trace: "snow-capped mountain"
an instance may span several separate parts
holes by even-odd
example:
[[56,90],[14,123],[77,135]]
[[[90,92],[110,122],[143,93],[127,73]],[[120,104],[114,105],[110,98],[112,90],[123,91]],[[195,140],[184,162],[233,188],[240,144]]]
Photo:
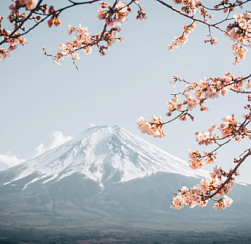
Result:
[[[100,127],[92,127],[72,140],[41,155],[0,173],[0,226],[18,226],[30,228],[36,226],[44,228],[52,227],[79,228],[79,226],[101,228],[109,226],[147,226],[151,228],[167,228],[178,229],[182,226],[187,229],[201,228],[201,223],[206,223],[206,229],[210,223],[212,230],[240,225],[251,226],[251,195],[246,193],[251,190],[251,185],[235,185],[229,195],[235,200],[230,209],[216,212],[211,205],[206,208],[197,207],[191,211],[188,207],[178,211],[170,209],[171,201],[174,193],[183,186],[191,187],[199,183],[201,177],[208,177],[208,171],[195,171],[189,168],[186,162],[175,157],[118,126],[102,126]],[[195,227],[199,221],[199,226]]]
[[24,178],[35,173],[37,174],[37,177],[28,182],[25,187],[39,180],[43,180],[44,185],[50,181],[54,180],[58,181],[75,173],[83,174],[87,178],[99,183],[101,187],[110,181],[115,182],[124,182],[141,177],[140,178],[151,175],[157,172],[162,172],[180,174],[185,176],[198,177],[208,176],[207,171],[195,171],[189,168],[187,162],[179,159],[160,149],[137,136],[134,135],[123,128],[118,126],[96,126],[89,129],[80,135],[68,142],[33,159],[27,161],[11,169],[12,173],[14,177],[4,183],[5,185]]

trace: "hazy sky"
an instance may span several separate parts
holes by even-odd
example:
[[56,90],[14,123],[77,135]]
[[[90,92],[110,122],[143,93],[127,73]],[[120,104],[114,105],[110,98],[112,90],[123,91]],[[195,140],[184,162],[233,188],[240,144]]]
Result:
[[[175,89],[170,86],[169,82],[174,74],[191,81],[198,81],[205,77],[224,76],[224,72],[230,72],[235,76],[250,75],[251,52],[247,53],[246,58],[239,67],[233,65],[234,60],[229,39],[220,32],[213,29],[212,34],[218,38],[218,43],[215,47],[203,42],[207,39],[208,29],[199,23],[194,31],[190,34],[188,43],[184,46],[169,52],[167,47],[175,37],[179,36],[183,30],[183,24],[190,24],[189,20],[175,14],[155,1],[151,0],[142,0],[141,5],[147,13],[147,20],[140,21],[136,20],[136,8],[132,7],[132,12],[129,16],[129,21],[121,26],[122,30],[120,34],[125,37],[124,42],[114,44],[105,57],[101,57],[95,48],[91,55],[86,56],[84,52],[80,52],[80,59],[77,63],[79,70],[75,68],[70,59],[63,60],[60,66],[54,65],[50,58],[43,55],[42,46],[46,46],[49,53],[56,53],[59,43],[73,38],[67,32],[68,23],[75,27],[80,23],[94,34],[102,30],[103,22],[97,18],[98,3],[69,10],[60,16],[62,26],[49,28],[45,23],[26,36],[29,43],[11,53],[11,57],[1,62],[0,67],[1,74],[0,85],[1,94],[0,99],[1,124],[0,129],[0,162],[13,157],[19,159],[28,159],[51,148],[81,133],[89,127],[91,123],[98,125],[119,125],[172,154],[185,160],[188,158],[188,149],[199,149],[203,152],[203,147],[197,145],[194,132],[207,130],[212,122],[220,123],[222,117],[229,114],[236,113],[239,120],[244,111],[243,106],[246,102],[246,98],[240,95],[230,94],[225,97],[207,103],[210,110],[203,113],[197,110],[192,113],[196,117],[194,122],[177,122],[167,125],[164,129],[168,136],[162,139],[157,139],[141,134],[136,125],[136,121],[141,115],[148,120],[151,115],[162,116],[166,121],[167,101],[172,97],[168,94],[181,90],[182,85]],[[234,141],[219,151],[220,155],[217,164],[221,165],[227,169],[234,166],[231,161],[251,145],[251,140],[240,144]],[[251,158],[248,158],[240,171],[240,180],[251,183],[250,173],[251,169]],[[1,4],[0,15],[7,17],[9,12],[8,7],[11,1],[5,1]],[[55,1],[49,1],[56,6],[65,5],[68,1]],[[205,169],[212,169],[211,165]],[[6,20],[3,25],[7,24]]]

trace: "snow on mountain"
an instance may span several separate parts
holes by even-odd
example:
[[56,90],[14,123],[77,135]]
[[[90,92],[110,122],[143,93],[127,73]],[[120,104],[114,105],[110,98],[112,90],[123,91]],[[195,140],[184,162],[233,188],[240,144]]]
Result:
[[158,172],[162,172],[173,173],[195,178],[204,177],[208,177],[208,172],[201,170],[196,171],[189,168],[188,163],[160,149],[137,136],[118,126],[96,126],[90,128],[78,136],[62,145],[10,169],[13,177],[4,184],[7,185],[15,181],[34,174],[37,176],[25,185],[24,189],[30,184],[42,179],[44,184],[53,180],[59,181],[62,179],[75,173],[79,173],[103,186],[108,182],[116,183],[129,181],[133,179],[140,178],[151,175]]

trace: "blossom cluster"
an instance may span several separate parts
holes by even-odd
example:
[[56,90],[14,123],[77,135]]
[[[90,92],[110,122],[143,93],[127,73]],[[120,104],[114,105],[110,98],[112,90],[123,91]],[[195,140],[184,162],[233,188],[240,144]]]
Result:
[[[201,195],[197,194],[193,191],[191,191],[186,187],[182,187],[181,191],[180,191],[175,198],[174,196],[172,200],[172,204],[171,208],[179,210],[183,208],[185,206],[183,205],[187,205],[191,208],[193,208],[197,205],[201,207],[205,207],[207,205],[208,201],[209,200],[203,200]],[[193,189],[196,191],[196,190],[200,191],[200,189],[198,188]]]
[[233,202],[233,200],[227,196],[225,194],[220,200],[219,199],[215,205],[214,203],[214,208],[218,210],[228,208],[226,207],[230,207]]
[[[60,46],[59,50],[58,50],[56,55],[53,58],[53,62],[58,65],[60,64],[59,61],[64,59],[62,58],[66,57],[71,56],[74,62],[79,59],[79,55],[75,52],[80,49],[84,49],[87,55],[91,53],[92,51],[91,45],[94,41],[93,36],[89,33],[87,28],[85,28],[81,27],[81,23],[77,28],[74,28],[70,26],[68,28],[68,33],[71,34],[74,30],[76,37],[74,37],[72,42],[66,41],[65,44],[59,44]],[[46,54],[46,50],[44,48],[44,50]]]
[[[40,22],[41,16],[35,14],[40,11],[45,15],[48,8],[46,4],[42,5],[38,5],[38,0],[12,0],[13,4],[10,5],[9,8],[11,10],[7,18],[13,26],[13,30],[6,30],[2,25],[3,16],[0,16],[0,35],[2,38],[1,44],[7,44],[7,47],[0,48],[0,60],[5,59],[10,56],[10,52],[18,48],[18,44],[23,45],[27,43],[26,38],[23,38],[22,35],[25,30],[25,22],[32,19],[36,23]],[[24,9],[27,11],[20,11]]]
[[178,48],[179,45],[183,46],[188,40],[188,34],[195,29],[196,26],[193,21],[191,24],[187,26],[188,25],[184,25],[184,30],[182,35],[177,38],[176,38],[172,41],[172,45],[168,45],[169,52],[170,50],[171,52],[174,48]]
[[235,20],[234,23],[230,23],[227,27],[226,32],[227,30],[227,35],[235,42],[232,45],[233,54],[235,55],[235,65],[240,63],[239,59],[241,60],[245,58],[245,55],[248,49],[243,46],[245,46],[249,48],[251,47],[251,19],[251,12],[247,12],[243,14],[238,14],[234,15]]
[[[197,205],[201,207],[205,207],[208,203],[208,199],[211,199],[213,195],[222,196],[219,200],[212,199],[217,202],[213,205],[215,209],[224,209],[232,204],[233,200],[225,195],[230,192],[234,184],[235,179],[231,176],[233,175],[238,176],[240,172],[236,171],[234,172],[231,168],[228,173],[227,173],[220,168],[216,166],[210,174],[211,179],[202,179],[200,183],[196,186],[190,189],[186,187],[182,187],[178,194],[173,199],[171,208],[176,209],[180,209],[187,205],[191,208],[193,208]],[[221,177],[228,178],[228,180],[222,180],[224,179]]]
[[0,36],[3,36],[3,41],[7,43],[9,45],[8,49],[4,48],[0,48],[0,60],[3,59],[5,59],[10,56],[10,51],[12,51],[16,49],[18,45],[19,44],[23,45],[27,43],[27,41],[26,39],[21,37],[20,34],[22,33],[14,33],[11,38],[11,31],[7,30],[1,28],[1,22],[3,18],[4,17],[0,16]]
[[[221,138],[216,134],[211,133],[217,128],[216,124],[212,124],[208,131],[209,132],[202,132],[200,133],[196,132],[196,141],[201,145],[210,145],[216,142],[218,146],[222,146],[216,141],[224,139],[227,140],[232,140],[234,137],[236,141],[240,142],[247,136],[251,140],[251,135],[246,126],[251,119],[251,113],[247,114],[249,115],[243,117],[248,121],[240,124],[236,121],[233,115],[226,116],[222,119],[225,123],[221,124],[218,128],[221,133]],[[215,162],[218,157],[218,153],[209,153],[205,152],[203,156],[198,151],[189,151],[189,166],[194,169],[198,169],[202,167],[205,161],[208,164]],[[250,105],[245,107],[251,111]]]
[[189,157],[188,164],[189,162],[189,167],[193,169],[201,169],[204,165],[204,163],[210,164],[215,162],[216,161],[218,157],[218,153],[214,152],[204,152],[204,156],[203,154],[202,156],[198,150],[195,151],[189,150]]
[[59,26],[61,25],[61,21],[59,19],[59,13],[56,11],[55,10],[53,6],[50,6],[48,12],[50,15],[51,13],[51,17],[47,22],[49,27],[54,26],[52,25]]
[[[178,97],[176,96],[172,99],[167,102],[168,106],[168,114],[167,112],[166,116],[171,116],[174,111],[176,110],[180,112],[180,115],[177,117],[182,121],[186,121],[186,115],[187,115],[192,119],[190,120],[194,121],[194,117],[189,113],[188,114],[188,110],[191,110],[197,106],[198,102],[198,100],[193,97],[190,93],[184,93],[184,95],[186,98],[187,99],[182,102],[184,103],[178,103]],[[186,104],[186,108],[183,110],[182,111],[182,106]],[[178,104],[175,104],[176,103]]]
[[166,135],[163,131],[162,126],[162,121],[161,123],[162,118],[160,117],[152,116],[152,119],[149,121],[144,120],[144,118],[142,117],[139,118],[137,122],[138,128],[139,129],[140,129],[142,133],[145,133],[149,135],[154,135],[152,136],[161,138],[165,136]]
[[[235,119],[234,113],[233,115],[224,117],[223,120],[225,123],[220,125],[219,130],[220,130],[222,134],[222,138],[231,139],[235,138],[236,141],[241,142],[244,138],[246,136],[250,138],[251,140],[251,134],[249,133],[248,132],[248,128],[247,128],[245,123],[239,124]],[[247,121],[251,121],[251,115],[250,113],[247,115],[243,117],[246,118]],[[249,109],[250,110],[251,112],[251,109]]]
[[17,10],[21,7],[26,7],[26,10],[30,10],[35,8],[37,4],[37,0],[16,0],[15,3],[16,4],[11,5],[10,8],[12,10],[11,14],[15,13],[15,10]]
[[146,11],[145,13],[141,7],[138,11],[138,15],[137,13],[136,19],[141,20],[146,19]]
[[125,3],[118,1],[115,7],[116,8],[113,8],[109,5],[107,3],[103,2],[100,3],[102,8],[99,8],[98,11],[98,18],[101,20],[105,20],[106,25],[113,27],[115,23],[117,23],[121,25],[122,23],[127,21],[128,19],[128,14],[129,14],[131,10],[129,6]]
[[213,15],[209,15],[207,9],[206,8],[202,6],[199,10],[199,14],[203,17],[204,21],[207,22],[207,17],[210,19],[214,18],[213,17]]
[[[237,169],[234,173],[232,168],[229,169],[229,173],[226,173],[220,166],[219,169],[216,165],[213,170],[213,172],[210,172],[210,177],[213,179],[219,179],[217,180],[222,181],[222,176],[227,177],[231,174],[235,174],[233,175],[238,176],[240,175],[238,170]],[[230,188],[231,187],[226,187],[228,188],[228,192],[225,193],[227,193],[231,190],[229,190]],[[230,186],[234,184],[230,183]]]
[[[245,125],[240,126],[240,124],[236,121],[234,117],[235,117],[233,113],[232,115],[224,116],[222,120],[225,122],[218,127],[221,132],[222,139],[226,139],[230,140],[234,138],[239,142],[241,142],[245,135],[249,136],[250,135],[246,132],[248,131]],[[200,133],[196,132],[196,140],[199,144],[200,145],[210,145],[216,142],[217,139],[219,139],[219,136],[215,134],[212,134],[212,131],[216,129],[216,124],[213,124],[208,130],[208,132],[204,132]]]
[[198,132],[194,133],[196,134],[196,140],[199,144],[200,145],[209,145],[213,144],[213,142],[215,139],[219,137],[219,135],[218,137],[215,133],[214,136],[212,133],[208,132],[203,132],[199,133]]
[[[122,37],[116,37],[118,32],[120,32],[121,29],[118,27],[113,27],[109,30],[111,31],[103,32],[101,36],[101,34],[92,35],[88,32],[88,28],[84,27],[82,27],[80,23],[77,28],[71,27],[69,24],[68,30],[68,34],[70,34],[75,33],[75,37],[73,37],[73,41],[72,42],[68,41],[65,42],[65,44],[61,43],[60,47],[55,56],[53,56],[53,62],[58,65],[60,64],[59,61],[66,57],[70,56],[74,62],[79,59],[79,55],[78,55],[77,51],[82,49],[85,51],[86,55],[90,54],[92,52],[92,48],[93,46],[97,46],[99,48],[99,52],[102,56],[105,55],[104,49],[108,50],[112,44],[114,44],[117,39],[121,42],[122,42],[124,38]],[[106,45],[102,45],[98,44],[102,41],[106,41]],[[46,49],[44,47],[45,54],[47,55]]]
[[248,49],[242,46],[238,46],[237,44],[232,44],[232,47],[233,53],[235,57],[235,63],[233,64],[237,65],[240,64],[239,58],[241,60],[243,60],[245,57],[246,53],[248,50]]
[[208,40],[204,40],[205,43],[211,42],[209,43],[214,46],[215,45],[217,44],[217,38],[216,37],[212,37],[212,38]]
[[237,125],[239,123],[234,119],[234,115],[230,116],[226,116],[223,118],[224,124],[221,124],[219,128],[222,133],[222,137],[229,139],[232,139],[233,135],[236,133],[239,128]]
[[184,13],[189,14],[195,14],[195,13],[197,9],[197,7],[201,5],[201,1],[200,0],[196,0],[196,2],[193,0],[173,0],[175,4],[180,4],[184,6],[181,7],[181,11]]
[[[244,85],[246,81],[247,83],[246,89],[250,89],[251,85],[249,80],[247,80],[242,77],[234,77],[229,73],[225,73],[224,77],[206,78],[198,83],[194,82],[186,82],[186,90],[183,94],[185,100],[180,104],[178,106],[179,109],[177,109],[177,106],[168,111],[174,111],[175,109],[181,111],[181,106],[187,105],[186,109],[191,110],[195,108],[199,103],[201,111],[208,110],[203,105],[206,99],[213,99],[218,98],[220,94],[223,96],[227,94],[231,90],[238,92],[245,92]],[[173,77],[174,80],[170,82],[174,87],[177,81],[182,81],[176,74]],[[194,96],[190,93],[193,90]]]

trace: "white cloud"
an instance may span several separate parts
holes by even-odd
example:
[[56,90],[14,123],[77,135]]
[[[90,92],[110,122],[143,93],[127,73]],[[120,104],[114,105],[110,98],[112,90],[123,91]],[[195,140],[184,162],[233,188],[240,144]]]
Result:
[[1,162],[8,166],[8,167],[12,167],[21,163],[25,161],[25,159],[20,159],[15,155],[11,155],[11,152],[8,152],[6,155],[2,154],[0,154],[0,162]]
[[[36,155],[33,157],[35,157],[42,154],[47,151],[57,147],[72,139],[74,137],[68,136],[64,136],[61,131],[56,131],[52,133],[52,135],[54,138],[50,146],[49,147],[45,147],[43,143],[39,143],[41,144],[36,148]],[[12,155],[10,151],[6,154],[0,154],[0,166],[0,171],[4,169],[1,169],[1,168],[5,168],[7,167],[9,168],[17,165],[25,161],[25,159],[19,159],[16,155]]]
[[92,127],[97,126],[93,123],[89,123],[90,126]]
[[56,131],[52,133],[52,135],[54,138],[54,139],[49,147],[45,147],[43,143],[39,143],[41,144],[36,148],[36,153],[34,157],[38,156],[46,152],[47,151],[57,147],[65,143],[73,138],[72,136],[64,136],[61,131]]

